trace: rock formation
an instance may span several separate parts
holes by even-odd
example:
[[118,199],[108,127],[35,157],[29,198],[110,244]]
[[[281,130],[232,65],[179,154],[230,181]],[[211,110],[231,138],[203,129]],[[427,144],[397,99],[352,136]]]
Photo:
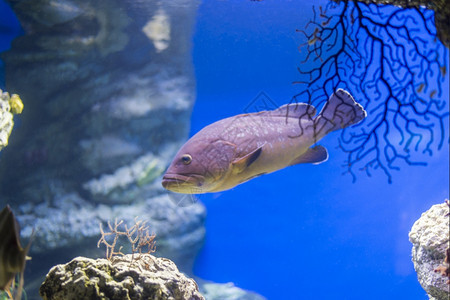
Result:
[[448,300],[450,296],[450,287],[447,283],[447,278],[434,271],[444,262],[446,250],[450,245],[449,236],[450,226],[449,221],[450,217],[449,215],[450,209],[447,203],[434,205],[419,218],[414,224],[409,235],[409,239],[413,245],[412,252],[412,260],[420,283],[431,299],[442,300]]
[[95,260],[78,256],[67,264],[54,266],[47,275],[45,280],[40,288],[40,295],[44,300],[107,299],[115,300],[138,299],[171,300],[183,299],[202,300],[205,298],[199,293],[196,282],[180,273],[173,262],[164,258],[158,258],[148,254],[137,257],[131,255],[117,256],[111,261],[104,259]]

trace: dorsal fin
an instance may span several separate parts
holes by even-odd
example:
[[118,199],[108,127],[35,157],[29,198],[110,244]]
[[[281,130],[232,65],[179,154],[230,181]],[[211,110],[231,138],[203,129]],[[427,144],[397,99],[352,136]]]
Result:
[[286,104],[274,110],[261,112],[263,114],[267,114],[271,116],[277,116],[293,118],[302,118],[306,117],[311,118],[316,114],[316,110],[315,107],[306,103],[294,103],[290,104]]

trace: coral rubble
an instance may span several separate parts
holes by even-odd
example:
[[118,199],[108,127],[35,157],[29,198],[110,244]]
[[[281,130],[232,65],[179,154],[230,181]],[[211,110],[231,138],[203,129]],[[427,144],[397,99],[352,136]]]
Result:
[[431,299],[442,300],[446,300],[450,298],[449,286],[447,283],[447,278],[434,271],[440,266],[444,259],[449,243],[449,207],[446,203],[434,205],[419,218],[414,224],[409,234],[409,239],[413,245],[412,252],[412,260],[420,283]]

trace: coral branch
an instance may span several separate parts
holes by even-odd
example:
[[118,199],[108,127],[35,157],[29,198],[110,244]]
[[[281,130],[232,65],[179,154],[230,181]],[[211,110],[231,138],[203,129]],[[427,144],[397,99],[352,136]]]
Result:
[[[146,221],[140,221],[137,216],[134,220],[135,224],[130,228],[125,224],[125,231],[121,231],[119,227],[123,224],[122,220],[118,222],[116,218],[115,222],[113,227],[108,220],[109,233],[104,231],[101,223],[99,224],[101,236],[96,247],[100,247],[103,243],[106,247],[106,258],[111,261],[114,256],[125,255],[121,251],[123,247],[121,245],[118,251],[115,251],[116,246],[119,239],[122,236],[126,237],[131,245],[131,248],[134,259],[134,253],[145,254],[154,253],[156,249],[155,240],[155,234],[149,235],[149,226],[146,226]],[[143,249],[147,249],[144,252]],[[110,237],[112,237],[112,242]]]

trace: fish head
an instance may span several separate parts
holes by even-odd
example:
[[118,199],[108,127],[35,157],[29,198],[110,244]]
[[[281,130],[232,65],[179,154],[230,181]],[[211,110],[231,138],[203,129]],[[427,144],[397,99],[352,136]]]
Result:
[[236,149],[235,145],[226,141],[218,140],[213,141],[205,139],[196,139],[194,136],[178,151],[163,177],[162,182],[163,187],[174,192],[188,194],[197,194],[211,192],[219,185],[229,171]]

